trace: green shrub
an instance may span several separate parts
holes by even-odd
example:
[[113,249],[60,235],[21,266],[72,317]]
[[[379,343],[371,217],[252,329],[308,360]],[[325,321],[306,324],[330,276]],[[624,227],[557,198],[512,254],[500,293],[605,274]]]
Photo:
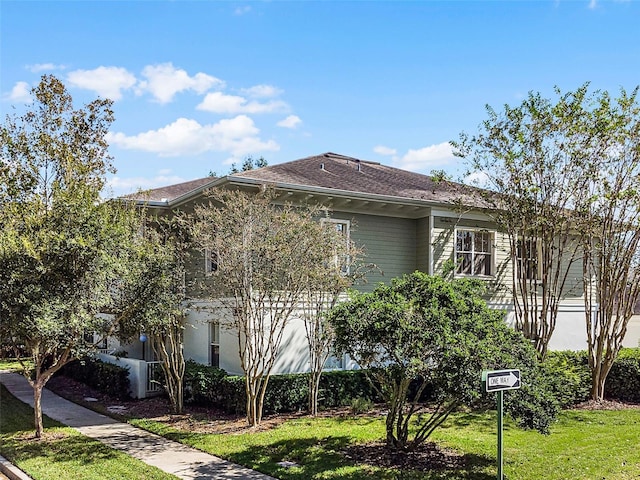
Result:
[[567,408],[587,400],[589,396],[591,382],[591,378],[586,351],[550,351],[542,365],[542,371],[549,390],[556,400],[561,408]]
[[115,396],[120,399],[126,399],[130,397],[129,393],[130,385],[128,368],[124,368],[110,363],[106,363],[99,360],[88,357],[83,359],[74,361],[64,366],[58,373],[74,379],[87,385],[99,391]]
[[[185,373],[185,401],[218,407],[228,413],[241,414],[246,411],[246,398],[244,377],[236,376],[226,376],[223,370],[189,361]],[[330,371],[322,374],[320,388],[320,406],[326,408],[350,405],[352,398],[362,398],[374,401],[380,401],[363,370],[354,371]],[[297,374],[275,375],[270,377],[264,401],[264,414],[270,414],[284,412],[305,411],[308,405],[308,391],[309,373]]]
[[217,367],[199,364],[192,360],[187,360],[185,367],[185,373],[183,378],[185,402],[201,403],[205,403],[209,402],[216,403],[220,401],[220,383],[226,375],[225,371]]
[[359,397],[351,400],[350,405],[351,413],[355,415],[369,412],[373,406],[373,402],[367,398]]
[[605,394],[606,398],[626,402],[640,403],[640,355],[627,355],[625,354],[617,359],[614,363],[607,377],[605,385]]

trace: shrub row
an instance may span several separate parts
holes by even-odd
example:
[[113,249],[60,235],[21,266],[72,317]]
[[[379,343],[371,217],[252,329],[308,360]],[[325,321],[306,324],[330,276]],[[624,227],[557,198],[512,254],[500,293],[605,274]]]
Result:
[[[591,375],[588,365],[587,351],[574,352],[570,351],[550,351],[542,366],[550,388],[562,407],[567,408],[589,399],[591,387]],[[607,376],[605,387],[605,399],[627,402],[640,403],[640,348],[623,348]]]
[[71,362],[63,367],[58,373],[74,379],[87,385],[99,391],[113,395],[120,399],[125,399],[129,398],[129,390],[130,386],[129,375],[129,370],[120,366],[100,361],[100,360],[89,357]]
[[[229,413],[245,413],[246,399],[244,377],[227,376],[223,370],[215,367],[205,366],[188,360],[184,378],[185,388],[185,401],[195,403],[215,406]],[[377,394],[362,369],[351,371],[332,371],[323,373],[320,386],[319,401],[321,408],[328,408],[350,405],[353,399],[363,398],[372,401],[379,401]],[[307,409],[309,373],[298,374],[274,375],[270,377],[264,401],[264,414],[284,412],[301,411]]]

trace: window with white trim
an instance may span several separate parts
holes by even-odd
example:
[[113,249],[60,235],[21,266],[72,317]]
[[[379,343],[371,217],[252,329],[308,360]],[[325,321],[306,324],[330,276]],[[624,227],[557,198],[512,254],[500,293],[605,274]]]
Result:
[[493,245],[494,233],[486,230],[458,229],[456,233],[455,255],[456,261],[456,274],[460,275],[479,276],[489,276],[493,275]]
[[528,238],[530,239],[518,239],[516,249],[516,262],[520,279],[523,273],[526,280],[537,280],[541,278],[541,274],[540,267],[541,263],[539,259],[540,252],[539,243],[537,239]]
[[218,253],[209,249],[205,249],[204,255],[205,259],[205,273],[209,274],[217,271],[219,264],[219,258]]
[[220,345],[220,326],[218,322],[209,323],[209,333],[210,355],[210,365],[212,366],[219,367]]
[[338,219],[325,218],[321,220],[323,225],[328,228],[333,228],[345,239],[347,255],[342,257],[336,254],[333,260],[336,267],[340,265],[343,275],[349,275],[349,255],[348,257],[350,238],[350,221]]

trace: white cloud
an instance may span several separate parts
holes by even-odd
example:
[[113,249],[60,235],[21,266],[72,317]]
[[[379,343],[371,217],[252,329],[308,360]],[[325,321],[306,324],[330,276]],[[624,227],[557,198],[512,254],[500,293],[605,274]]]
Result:
[[597,0],[590,0],[588,8],[591,9],[595,9],[597,6]]
[[372,149],[376,153],[380,155],[387,156],[392,156],[397,154],[397,150],[392,148],[380,145],[377,146]]
[[429,146],[418,149],[411,149],[403,156],[397,160],[399,167],[411,171],[425,171],[432,168],[453,165],[458,159],[453,154],[451,146],[447,141],[439,144]]
[[101,96],[116,101],[122,98],[122,91],[132,88],[136,83],[136,79],[134,75],[129,72],[124,68],[118,67],[107,67],[101,66],[93,70],[77,70],[69,73],[67,77],[68,82],[73,86],[94,91]]
[[147,79],[139,83],[138,92],[146,91],[150,92],[160,103],[167,103],[171,101],[175,94],[187,90],[192,90],[199,94],[203,94],[212,87],[224,87],[224,81],[203,73],[198,73],[191,78],[185,70],[175,68],[172,63],[165,63],[156,65],[147,65],[142,72],[142,76]]
[[298,116],[294,115],[289,115],[284,119],[278,122],[277,121],[277,126],[293,129],[297,128],[302,122],[302,121]]
[[235,8],[234,13],[236,15],[243,15],[248,13],[252,10],[251,6],[246,5],[244,6],[243,6]]
[[125,194],[134,193],[140,190],[146,190],[163,186],[179,183],[186,181],[184,178],[176,175],[168,175],[167,170],[160,170],[156,176],[150,178],[144,177],[136,177],[124,178],[115,176],[108,180],[106,186],[106,190],[110,196],[120,196]]
[[464,178],[464,184],[476,186],[482,188],[487,187],[489,183],[489,176],[484,172],[480,172],[476,171],[471,173]]
[[251,114],[280,112],[288,110],[289,106],[284,102],[280,100],[273,100],[268,102],[262,103],[255,101],[249,101],[244,97],[232,95],[227,95],[220,92],[214,92],[206,95],[204,99],[196,108],[199,110],[222,114],[232,114],[247,113]]
[[111,144],[124,149],[138,150],[155,153],[161,156],[195,155],[212,151],[227,152],[235,156],[240,156],[258,152],[279,150],[279,145],[273,140],[263,141],[258,136],[260,132],[251,119],[243,114],[231,119],[225,119],[211,125],[200,125],[196,120],[180,118],[171,124],[157,130],[152,130],[132,136],[128,136],[123,133],[109,133],[107,139]]
[[261,84],[246,89],[242,89],[241,92],[246,95],[253,98],[270,98],[278,96],[282,94],[283,90],[279,89],[276,87],[269,85]]
[[10,101],[29,104],[33,102],[33,99],[30,93],[31,87],[27,82],[20,81],[15,84],[10,93],[4,97]]
[[26,68],[33,73],[37,73],[45,71],[63,70],[67,67],[64,65],[58,65],[51,63],[44,63],[38,64],[27,65]]

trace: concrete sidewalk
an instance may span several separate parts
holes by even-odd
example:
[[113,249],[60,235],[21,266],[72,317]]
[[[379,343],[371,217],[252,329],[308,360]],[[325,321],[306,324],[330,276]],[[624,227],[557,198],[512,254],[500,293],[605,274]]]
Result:
[[[51,418],[76,429],[86,436],[96,439],[109,446],[122,451],[146,463],[183,479],[250,480],[274,480],[273,478],[192,448],[115,420],[66,400],[44,388],[42,400],[43,413]],[[0,380],[12,394],[25,403],[33,406],[33,390],[24,377],[18,373],[0,372]]]

